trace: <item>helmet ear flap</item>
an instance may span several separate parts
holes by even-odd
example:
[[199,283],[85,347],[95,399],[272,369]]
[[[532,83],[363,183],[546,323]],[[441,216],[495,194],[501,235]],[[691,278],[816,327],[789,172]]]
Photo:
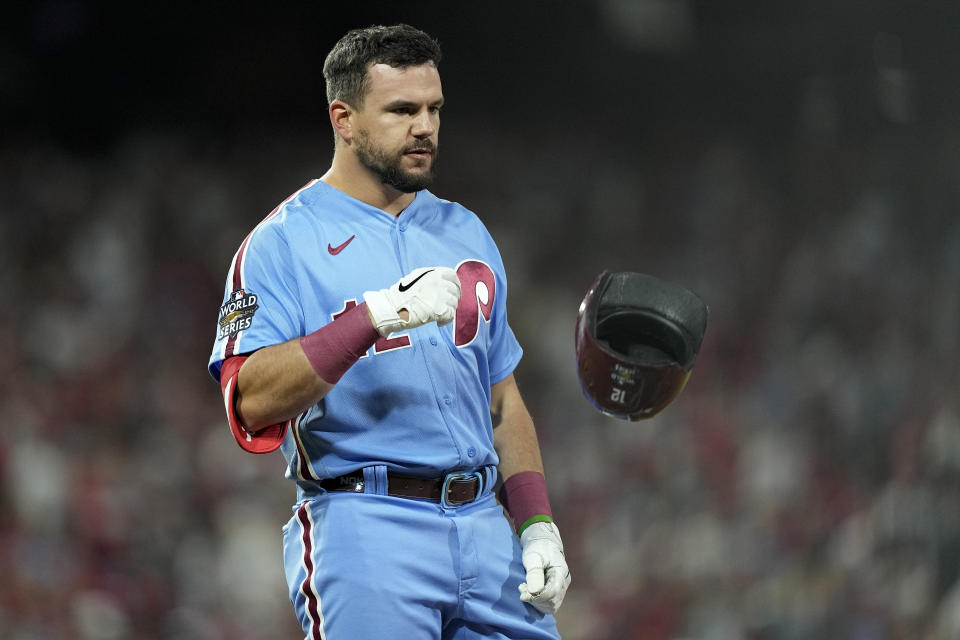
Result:
[[611,273],[605,270],[597,277],[585,296],[578,313],[575,340],[579,381],[585,396],[601,412],[621,419],[636,420],[652,417],[668,406],[681,392],[693,368],[705,331],[708,312],[706,305],[694,294],[683,287],[643,274],[628,272]]

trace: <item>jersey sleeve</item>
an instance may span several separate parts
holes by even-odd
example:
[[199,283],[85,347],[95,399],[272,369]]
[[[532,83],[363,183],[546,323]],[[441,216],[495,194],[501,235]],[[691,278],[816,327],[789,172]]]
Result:
[[295,279],[288,261],[291,254],[279,224],[272,221],[265,221],[252,231],[235,255],[228,273],[217,323],[217,332],[208,366],[209,373],[219,382],[221,366],[224,360],[233,356],[251,353],[263,347],[281,343],[302,335],[304,322]]

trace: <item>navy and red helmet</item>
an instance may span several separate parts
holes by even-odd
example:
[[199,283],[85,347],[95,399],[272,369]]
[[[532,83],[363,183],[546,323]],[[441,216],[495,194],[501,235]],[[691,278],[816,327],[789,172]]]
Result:
[[596,409],[609,416],[634,421],[653,417],[673,402],[683,389],[690,375],[705,333],[708,309],[701,299],[684,287],[641,273],[604,271],[593,281],[579,308],[575,337],[577,371],[583,393]]

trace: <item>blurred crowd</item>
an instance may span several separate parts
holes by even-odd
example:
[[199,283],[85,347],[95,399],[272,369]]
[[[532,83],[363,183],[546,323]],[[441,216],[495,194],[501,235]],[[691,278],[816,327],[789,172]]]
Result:
[[[610,140],[557,138],[545,127],[512,132],[465,121],[447,135],[437,194],[475,209],[498,240],[510,278],[508,313],[526,354],[516,374],[540,433],[553,506],[575,579],[558,619],[566,640],[939,639],[960,638],[960,403],[957,399],[960,310],[960,157],[956,131],[893,127],[847,132],[802,128],[759,133],[748,128],[665,121],[624,146]],[[247,639],[300,637],[281,572],[280,530],[296,497],[279,454],[249,456],[232,443],[216,385],[205,372],[228,262],[248,230],[290,192],[322,173],[329,159],[329,133],[280,128],[227,138],[147,128],[126,133],[106,150],[76,150],[49,140],[12,141],[0,148],[0,390],[0,640]],[[689,386],[674,404],[654,419],[629,424],[594,413],[579,391],[574,369],[573,330],[578,304],[594,276],[603,269],[643,271],[690,287],[711,307],[707,335]]]

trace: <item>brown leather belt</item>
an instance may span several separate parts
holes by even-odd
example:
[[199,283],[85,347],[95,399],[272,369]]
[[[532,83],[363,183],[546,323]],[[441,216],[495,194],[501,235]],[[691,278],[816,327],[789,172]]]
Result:
[[[397,497],[428,500],[439,502],[445,506],[457,506],[474,501],[482,493],[483,485],[481,472],[453,472],[441,478],[429,478],[396,474],[391,472],[387,473],[387,495]],[[362,471],[333,478],[323,479],[319,483],[323,489],[333,492],[344,492],[365,493],[365,483]]]

